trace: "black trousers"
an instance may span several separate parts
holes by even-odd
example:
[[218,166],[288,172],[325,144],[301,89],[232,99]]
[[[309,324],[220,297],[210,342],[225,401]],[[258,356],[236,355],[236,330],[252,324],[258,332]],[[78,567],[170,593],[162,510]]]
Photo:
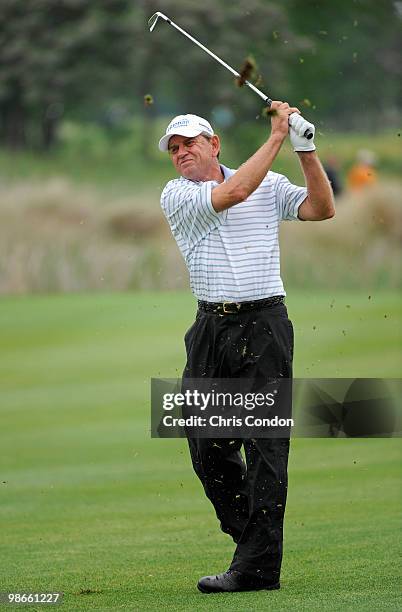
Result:
[[[237,545],[230,568],[274,582],[279,581],[283,546],[283,524],[287,492],[287,469],[289,446],[289,439],[216,439],[188,438],[193,467],[214,507],[223,531],[231,535]],[[251,379],[266,379],[272,377],[292,378],[293,338],[293,327],[284,304],[278,304],[271,307],[237,314],[217,315],[198,311],[195,322],[184,336],[188,360],[182,378],[244,378],[248,390]],[[246,460],[245,464],[240,451],[243,444]]]

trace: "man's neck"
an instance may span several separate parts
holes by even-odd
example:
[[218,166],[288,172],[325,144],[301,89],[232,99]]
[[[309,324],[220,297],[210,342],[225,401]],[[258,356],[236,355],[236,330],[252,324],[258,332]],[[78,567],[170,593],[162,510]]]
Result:
[[219,183],[224,182],[225,178],[224,172],[219,163],[215,165],[211,166],[211,168],[205,172],[206,173],[201,175],[195,176],[189,176],[181,175],[185,178],[198,182],[215,181]]
[[217,163],[217,165],[212,168],[211,172],[205,180],[211,180],[216,181],[220,183],[224,182],[225,178],[224,173],[219,163]]

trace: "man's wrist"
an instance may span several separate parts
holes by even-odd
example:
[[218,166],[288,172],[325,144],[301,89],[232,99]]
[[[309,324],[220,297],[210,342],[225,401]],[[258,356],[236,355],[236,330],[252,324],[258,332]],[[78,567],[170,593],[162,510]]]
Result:
[[317,151],[315,150],[311,150],[313,151],[296,151],[296,152],[300,159],[302,159],[306,161],[312,160],[317,158]]
[[278,132],[271,132],[270,137],[269,137],[267,142],[271,144],[276,144],[281,145],[284,141],[286,138],[287,134],[283,134]]

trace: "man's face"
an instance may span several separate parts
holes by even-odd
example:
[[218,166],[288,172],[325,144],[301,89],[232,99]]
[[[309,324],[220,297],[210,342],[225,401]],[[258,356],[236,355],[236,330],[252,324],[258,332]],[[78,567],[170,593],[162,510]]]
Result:
[[173,163],[179,174],[191,180],[198,181],[207,180],[212,168],[215,167],[217,155],[219,151],[219,140],[216,135],[208,139],[201,135],[196,136],[191,138],[177,135],[174,135],[169,139],[168,150]]

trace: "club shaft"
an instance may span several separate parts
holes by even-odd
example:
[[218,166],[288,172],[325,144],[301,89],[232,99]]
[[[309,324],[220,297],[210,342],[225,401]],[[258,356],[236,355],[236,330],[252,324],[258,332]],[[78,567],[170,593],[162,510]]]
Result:
[[[152,17],[150,21],[156,17],[156,20],[152,21],[150,28],[152,32],[157,22],[157,18],[159,17],[171,25],[205,52],[234,75],[241,78],[241,75],[235,70],[196,39],[165,15],[159,12]],[[262,99],[269,108],[272,103],[271,99],[254,85],[247,80],[243,82]],[[309,128],[305,130],[304,136],[308,139],[313,138],[314,132]],[[289,125],[292,126],[292,115],[289,116]]]
[[[171,20],[167,19],[168,23],[169,23],[181,33],[188,38],[203,50],[224,67],[231,72],[234,76],[238,77],[242,76],[238,72],[211,51],[196,39]],[[258,95],[270,106],[271,102],[270,98],[255,86],[247,80],[243,82]]]

